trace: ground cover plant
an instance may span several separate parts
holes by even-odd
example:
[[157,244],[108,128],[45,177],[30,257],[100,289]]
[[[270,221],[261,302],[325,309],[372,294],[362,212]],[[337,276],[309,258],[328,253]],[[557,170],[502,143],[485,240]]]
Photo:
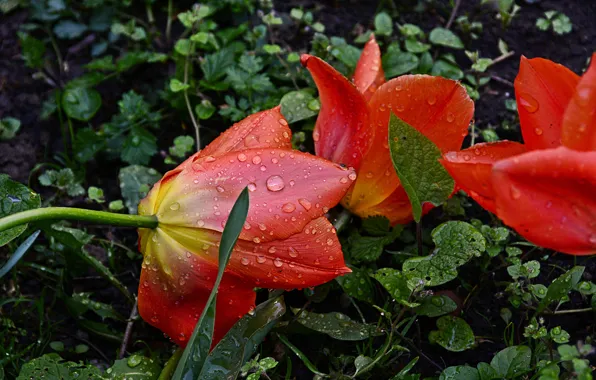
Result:
[[0,0],[0,379],[545,379],[592,379],[596,358],[593,339],[596,335],[596,105],[596,5],[586,1],[512,0],[307,1],[233,0],[194,2],[166,0]]

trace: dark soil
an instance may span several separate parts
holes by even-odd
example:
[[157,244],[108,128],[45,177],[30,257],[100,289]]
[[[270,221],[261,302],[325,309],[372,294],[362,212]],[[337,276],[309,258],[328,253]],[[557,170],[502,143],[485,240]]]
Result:
[[[596,50],[596,1],[578,0],[543,0],[531,5],[519,0],[522,9],[509,27],[504,29],[495,17],[496,11],[478,5],[479,1],[463,0],[458,15],[467,14],[471,20],[483,22],[484,31],[478,40],[471,41],[472,48],[478,50],[483,57],[496,57],[500,55],[497,46],[499,38],[506,42],[516,55],[488,69],[489,73],[510,82],[515,80],[520,54],[530,57],[544,57],[560,63],[579,73],[585,66],[587,58]],[[30,172],[36,164],[53,160],[51,154],[61,147],[61,137],[57,120],[42,122],[38,117],[42,102],[52,88],[43,82],[32,78],[33,71],[25,67],[20,58],[20,48],[16,34],[19,27],[27,18],[26,12],[20,11],[0,18],[0,118],[11,116],[22,121],[22,128],[17,137],[6,142],[0,142],[0,172],[9,174],[13,179],[26,183]],[[502,335],[505,325],[499,315],[501,307],[511,307],[494,282],[506,277],[505,271],[494,273],[482,281],[463,267],[460,272],[467,283],[452,289],[464,300],[476,284],[483,284],[475,289],[464,307],[465,319],[483,340],[477,349],[460,353],[451,353],[429,344],[426,336],[414,334],[414,343],[429,359],[421,358],[419,367],[426,375],[433,375],[437,370],[430,361],[444,367],[451,365],[487,361],[498,351],[505,347]],[[276,10],[286,12],[297,6],[316,10],[315,15],[326,27],[326,34],[353,38],[354,26],[371,27],[378,5],[376,1],[342,0],[328,1],[292,0],[276,2]],[[504,108],[504,100],[514,96],[513,87],[495,80],[482,89],[481,99],[476,103],[475,119],[478,127],[497,126],[505,118],[512,119],[512,113]],[[445,24],[450,15],[449,1],[439,1],[431,11],[420,13],[400,13],[397,22],[418,24],[428,32],[435,26]],[[571,314],[564,317],[548,318],[547,327],[561,326],[571,334],[572,341],[596,334],[594,323],[586,323],[593,314]],[[550,32],[541,32],[535,26],[535,21],[547,10],[559,10],[571,18],[574,30],[566,36],[558,36]],[[103,168],[99,162],[87,169],[89,184],[116,184],[117,168]],[[124,82],[114,81],[99,89],[104,94],[114,94],[104,98],[104,105],[113,108],[122,93],[136,86]],[[100,299],[109,302],[110,292],[101,293],[99,284],[94,290],[93,279],[78,282],[85,291],[98,290]],[[139,268],[123,270],[123,280],[133,291]],[[575,264],[572,257],[557,254],[550,262],[567,269]],[[307,51],[309,39],[294,36],[287,44],[297,49]],[[157,80],[152,72],[141,71],[134,74],[136,84]],[[412,329],[419,331],[433,330],[434,321],[423,318]],[[499,130],[499,136],[521,141],[519,128],[505,131]],[[516,319],[515,341],[523,340],[521,325],[526,321]],[[301,343],[297,337],[297,343],[310,357],[325,353],[309,352],[307,338]],[[587,265],[586,272],[589,276],[596,274],[596,262],[577,263]],[[312,378],[312,374],[303,369],[294,369],[299,379]],[[544,270],[545,282],[559,276],[561,272]],[[139,338],[151,330],[142,331],[138,323],[135,332]],[[399,7],[405,8],[417,1],[401,1]],[[134,232],[122,232],[128,240],[134,241]],[[567,308],[571,309],[583,300],[573,299]],[[123,314],[128,314],[129,306],[118,305]],[[110,237],[115,229],[98,233]],[[340,303],[338,297],[329,296],[326,301],[335,300]],[[338,310],[342,307],[329,305],[329,310]],[[116,355],[112,352],[107,352],[110,359]],[[100,257],[106,253],[101,251],[96,253]],[[329,345],[338,344],[329,340]]]

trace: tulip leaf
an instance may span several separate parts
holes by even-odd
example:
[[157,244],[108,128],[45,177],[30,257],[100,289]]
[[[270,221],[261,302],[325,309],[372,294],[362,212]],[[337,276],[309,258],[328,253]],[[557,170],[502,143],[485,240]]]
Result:
[[408,279],[408,283],[411,289],[422,284],[426,286],[435,286],[440,285],[452,280],[457,277],[457,268],[466,263],[475,256],[480,256],[481,253],[485,251],[486,241],[483,235],[475,228],[470,224],[459,221],[449,221],[438,226],[432,232],[432,238],[436,245],[434,252],[429,256],[411,258],[405,261],[403,265],[403,271]]
[[161,178],[161,174],[154,169],[138,165],[132,165],[120,169],[119,177],[121,193],[130,214],[136,214],[138,204],[142,198],[146,196],[151,186]]
[[446,368],[442,372],[438,380],[480,380],[479,371],[475,368],[465,365],[458,366],[453,366]]
[[0,268],[0,279],[9,272],[24,255],[27,251],[32,245],[35,241],[39,235],[41,231],[37,230],[28,237],[17,249],[2,268]]
[[136,354],[134,354],[126,358],[114,361],[113,366],[106,370],[102,378],[108,380],[156,380],[160,374],[161,366],[157,360]]
[[536,311],[537,314],[540,313],[553,302],[558,302],[577,286],[582,277],[585,267],[581,266],[575,266],[552,282],[548,287],[545,297],[543,298]]
[[[0,218],[19,212],[41,207],[41,199],[39,195],[24,185],[11,180],[8,175],[0,174]],[[26,230],[27,225],[25,224],[4,231],[0,231],[0,247],[8,243]]]
[[449,297],[445,295],[432,295],[424,298],[419,306],[414,310],[418,315],[422,315],[430,317],[436,317],[450,313],[456,310],[457,306],[456,302]]
[[454,352],[461,352],[473,347],[475,344],[475,337],[471,328],[463,319],[452,316],[443,316],[437,320],[436,324],[439,330],[430,331],[429,340],[432,343],[436,343],[448,350]]
[[318,114],[320,105],[310,92],[305,90],[295,91],[289,92],[283,96],[280,102],[281,106],[281,112],[290,124],[302,120],[307,119]]
[[204,309],[197,323],[186,347],[183,352],[177,367],[172,378],[173,380],[192,379],[204,378],[200,376],[207,359],[211,345],[216,315],[216,305],[217,291],[234,246],[243,228],[248,213],[249,205],[249,199],[248,190],[246,187],[240,194],[231,210],[226,224],[223,231],[219,248],[219,261],[218,274]]
[[279,296],[268,300],[258,305],[253,313],[246,315],[238,322],[231,329],[209,354],[200,374],[198,378],[206,380],[222,380],[236,378],[240,372],[244,363],[248,361],[255,351],[258,346],[280,318],[285,314],[286,309],[283,296]]
[[455,185],[454,181],[438,160],[441,158],[441,152],[435,144],[415,128],[400,119],[392,113],[389,122],[389,146],[394,167],[412,205],[414,219],[419,222],[422,215],[422,207],[425,202],[429,202],[437,206],[447,200],[453,191]]
[[350,341],[357,341],[366,339],[373,336],[377,336],[382,334],[375,325],[371,325],[359,323],[352,320],[347,316],[338,312],[334,312],[322,314],[301,310],[296,318],[297,322],[308,328],[328,335],[337,340]]

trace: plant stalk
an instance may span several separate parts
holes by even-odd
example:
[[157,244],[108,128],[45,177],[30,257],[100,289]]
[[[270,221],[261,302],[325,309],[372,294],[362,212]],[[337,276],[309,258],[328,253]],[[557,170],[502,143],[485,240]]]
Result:
[[148,216],[121,214],[108,212],[66,207],[48,207],[25,211],[13,214],[0,219],[0,232],[7,230],[14,227],[32,222],[55,220],[73,220],[89,222],[100,224],[141,228],[155,228],[159,225],[156,216]]

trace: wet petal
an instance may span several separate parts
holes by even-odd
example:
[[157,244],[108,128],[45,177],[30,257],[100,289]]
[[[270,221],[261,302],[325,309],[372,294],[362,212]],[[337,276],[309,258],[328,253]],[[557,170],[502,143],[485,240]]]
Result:
[[[217,275],[217,264],[205,258],[204,253],[190,252],[171,238],[166,231],[159,229],[153,230],[140,230],[140,244],[144,257],[138,295],[138,303],[139,313],[145,321],[164,332],[175,342],[184,347],[191,335],[210,293]],[[226,273],[218,291],[214,344],[245,314],[254,308],[256,295],[252,286],[246,284],[238,277],[232,274]]]
[[290,289],[316,286],[329,281],[342,274],[349,273],[350,269],[345,266],[343,255],[335,230],[329,221],[324,217],[320,217],[307,224],[303,231],[291,236],[287,239],[258,244],[251,241],[239,240],[230,261],[228,268],[236,274],[242,276],[246,282],[254,283],[257,287]]
[[581,78],[575,90],[574,94],[565,111],[562,124],[562,143],[566,146],[573,149],[585,151],[596,150],[596,52],[592,57],[591,63],[587,71]]
[[553,148],[561,145],[561,125],[564,111],[572,96],[579,79],[577,75],[565,67],[552,61],[540,58],[528,59],[522,56],[521,59],[519,72],[515,80],[515,93],[522,132],[525,144],[529,150]]
[[375,131],[373,143],[359,170],[359,176],[354,188],[349,204],[350,209],[359,212],[380,203],[392,193],[400,184],[392,164],[388,146],[388,124],[391,111],[409,124],[416,128],[437,145],[441,151],[458,150],[461,145],[474,111],[474,106],[465,89],[457,82],[440,77],[421,75],[406,75],[392,80],[382,85],[375,93],[369,103],[371,115],[370,122]]
[[215,158],[211,156],[200,158],[186,167],[172,179],[167,192],[160,191],[159,200],[153,214],[157,215],[161,224],[209,229],[217,231],[222,231],[232,206],[243,188],[248,186],[250,193],[250,209],[241,238],[251,240],[257,243],[286,238],[301,231],[312,220],[321,216],[339,202],[356,176],[354,172],[324,159],[300,152],[280,149],[269,149],[263,150],[254,149],[238,152],[232,152]]
[[267,148],[284,148],[291,149],[291,131],[286,120],[280,110],[280,105],[271,109],[252,114],[234,125],[225,131],[205,148],[200,153],[200,157],[213,156],[218,156],[226,153],[244,150],[244,149]]
[[368,108],[365,100],[354,85],[327,63],[316,57],[304,54],[301,58],[301,62],[310,72],[318,88],[321,103],[321,107],[313,134],[313,138],[315,142],[315,150],[317,155],[337,163],[356,168],[360,165],[362,157],[369,149],[372,136],[372,132],[368,127]]
[[485,143],[477,144],[470,148],[460,151],[447,152],[440,161],[456,182],[457,186],[463,190],[484,208],[491,212],[495,213],[495,195],[492,182],[492,167],[497,161],[524,153],[526,150],[523,144],[509,141],[501,141],[493,143]]
[[581,255],[596,253],[596,176],[596,152],[579,152],[563,147],[531,152],[501,161],[493,167],[493,182],[496,195],[497,214],[504,222],[530,241],[540,246],[572,254]]
[[371,34],[369,40],[365,45],[355,70],[353,78],[353,81],[356,87],[363,95],[366,101],[370,99],[379,86],[385,82],[385,77],[381,61],[381,54],[379,46],[373,34]]

